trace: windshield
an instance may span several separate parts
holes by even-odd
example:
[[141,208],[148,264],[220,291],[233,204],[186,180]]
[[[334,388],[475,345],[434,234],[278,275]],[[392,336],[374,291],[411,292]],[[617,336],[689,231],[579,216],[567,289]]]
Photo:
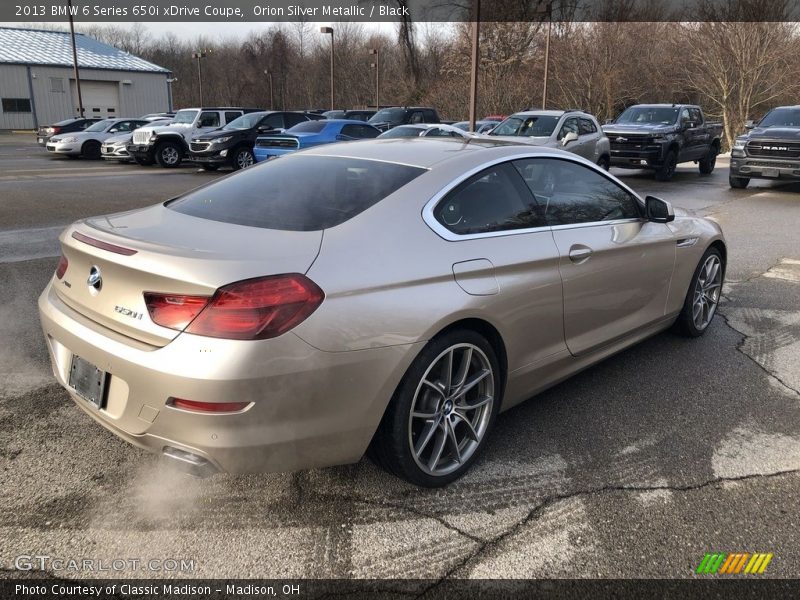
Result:
[[649,124],[661,124],[668,125],[677,123],[680,108],[674,107],[652,107],[641,106],[637,107],[631,107],[627,109],[617,118],[616,123]]
[[364,211],[399,189],[424,172],[425,169],[379,161],[338,157],[297,154],[266,162],[192,192],[167,204],[170,209],[192,216],[222,222],[269,229],[297,231],[316,231],[337,226]]
[[378,136],[382,139],[385,138],[399,138],[416,137],[420,136],[424,133],[425,129],[417,127],[403,126],[398,126]]
[[771,111],[759,122],[758,127],[800,127],[800,109],[796,108],[779,108]]
[[329,124],[324,121],[308,121],[300,123],[288,129],[286,133],[319,133]]
[[258,125],[259,122],[263,117],[265,113],[248,113],[235,119],[223,127],[224,130],[239,130],[250,129]]
[[559,121],[559,117],[553,116],[536,116],[512,115],[489,133],[489,135],[500,136],[517,136],[540,137],[547,137],[551,136]]
[[98,122],[84,130],[87,132],[100,132],[104,131],[113,124],[116,122],[110,119],[106,119]]
[[403,108],[387,108],[379,111],[369,119],[368,123],[380,123],[384,122],[393,123],[402,123],[405,112]]
[[179,110],[173,119],[173,123],[178,124],[191,124],[194,120],[198,112],[197,110]]

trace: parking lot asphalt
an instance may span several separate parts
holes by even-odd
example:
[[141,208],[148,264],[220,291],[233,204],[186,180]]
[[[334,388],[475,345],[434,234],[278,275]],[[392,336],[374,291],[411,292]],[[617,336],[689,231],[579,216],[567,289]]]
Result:
[[420,490],[388,475],[365,459],[354,465],[295,473],[191,479],[118,439],[88,419],[52,379],[36,311],[36,299],[56,267],[58,231],[74,219],[149,205],[218,177],[188,167],[172,170],[49,158],[26,136],[0,135],[0,410],[0,569],[10,575],[15,556],[32,554],[81,559],[193,559],[194,569],[180,574],[133,569],[101,573],[49,572],[64,577],[89,576],[479,578],[512,577],[691,577],[706,552],[773,552],[765,577],[800,577],[800,242],[800,186],[754,181],[747,190],[728,189],[726,160],[721,158],[713,175],[701,178],[694,165],[682,165],[671,183],[657,183],[648,173],[614,171],[638,192],[655,195],[721,222],[729,242],[729,263],[721,313],[705,336],[694,341],[663,333],[604,362],[500,416],[483,455],[468,476],[443,490]]

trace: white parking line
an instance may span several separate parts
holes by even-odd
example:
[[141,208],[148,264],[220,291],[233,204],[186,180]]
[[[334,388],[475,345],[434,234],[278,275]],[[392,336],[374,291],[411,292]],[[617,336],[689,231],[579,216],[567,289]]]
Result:
[[0,263],[10,263],[58,256],[60,252],[58,237],[67,224],[53,227],[0,231]]

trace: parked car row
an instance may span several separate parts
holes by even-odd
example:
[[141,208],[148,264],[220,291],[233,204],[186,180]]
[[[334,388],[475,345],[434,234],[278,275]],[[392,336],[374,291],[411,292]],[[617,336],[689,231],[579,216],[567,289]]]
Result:
[[[476,122],[475,132],[470,132],[470,122],[442,123],[435,108],[416,106],[390,107],[378,110],[288,111],[267,111],[255,108],[229,107],[200,107],[180,110],[176,113],[154,113],[135,119],[70,119],[38,128],[37,141],[51,153],[72,157],[99,158],[174,168],[188,158],[208,171],[228,166],[235,170],[308,147],[330,143],[380,137],[452,137],[466,140],[475,136],[489,136],[516,143],[558,148],[583,156],[606,170],[610,167],[651,170],[659,181],[671,180],[679,163],[695,162],[701,175],[713,173],[722,144],[723,123],[708,121],[700,106],[685,104],[641,104],[630,107],[601,126],[595,116],[581,110],[526,110],[508,116],[492,115]],[[757,124],[748,122],[748,133],[738,138],[732,150],[730,187],[746,188],[751,178],[800,179],[800,105],[774,108]]]

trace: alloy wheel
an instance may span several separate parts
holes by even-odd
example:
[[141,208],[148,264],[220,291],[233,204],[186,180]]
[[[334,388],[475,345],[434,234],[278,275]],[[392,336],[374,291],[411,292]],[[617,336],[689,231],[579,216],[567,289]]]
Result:
[[254,163],[254,158],[251,152],[247,150],[243,150],[238,153],[236,157],[236,162],[239,169],[243,169],[253,165]]
[[180,158],[177,150],[173,146],[169,146],[161,150],[161,155],[162,159],[165,164],[172,165],[177,164]]
[[695,327],[702,332],[709,324],[713,317],[720,299],[722,284],[722,274],[721,261],[717,255],[712,254],[707,258],[699,272],[695,286],[692,310],[692,316]]
[[455,471],[475,453],[489,426],[495,394],[494,374],[489,359],[479,347],[468,343],[459,343],[448,348],[432,361],[418,385],[411,405],[408,440],[413,458],[422,471],[432,476],[443,476]]

